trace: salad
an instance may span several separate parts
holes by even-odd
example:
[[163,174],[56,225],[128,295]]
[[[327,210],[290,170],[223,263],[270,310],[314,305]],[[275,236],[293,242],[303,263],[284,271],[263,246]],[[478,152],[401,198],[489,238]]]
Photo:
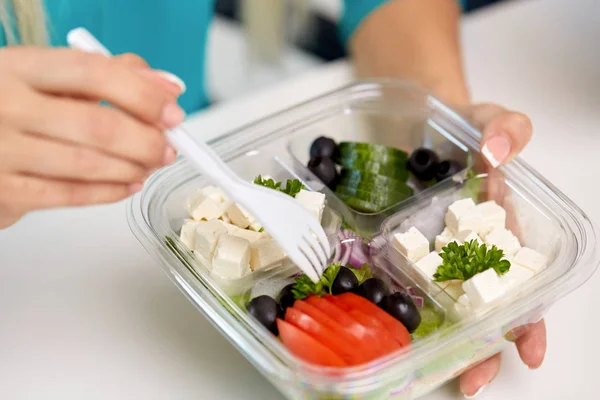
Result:
[[522,247],[518,238],[506,226],[506,211],[493,200],[476,204],[471,197],[454,201],[448,208],[444,218],[445,228],[435,239],[435,250],[430,252],[430,244],[426,237],[414,226],[402,233],[395,233],[393,241],[394,247],[431,283],[437,283],[456,302],[454,306],[458,314],[465,316],[482,308],[533,277],[547,267],[548,260],[547,256],[527,247]]
[[346,141],[338,143],[327,137],[318,137],[310,146],[310,159],[307,166],[310,171],[326,185],[351,208],[359,212],[368,213],[378,213],[413,196],[416,191],[421,190],[456,174],[465,168],[455,160],[442,160],[433,150],[425,148],[417,148],[410,155],[405,151],[379,144]]
[[[238,279],[260,270],[282,266],[287,260],[287,255],[263,228],[257,220],[239,205],[231,201],[221,189],[215,186],[207,186],[195,193],[188,199],[187,208],[190,217],[184,221],[180,231],[180,240],[205,267],[209,268],[212,276],[225,280]],[[318,192],[310,191],[298,180],[287,180],[285,186],[269,177],[257,176],[253,183],[280,191],[292,197],[314,214],[321,221],[325,204],[325,195]]]

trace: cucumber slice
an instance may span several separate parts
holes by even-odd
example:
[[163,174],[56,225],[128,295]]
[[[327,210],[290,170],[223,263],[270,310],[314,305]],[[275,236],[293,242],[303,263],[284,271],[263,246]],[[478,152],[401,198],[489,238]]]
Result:
[[355,198],[351,196],[343,195],[339,194],[340,197],[348,206],[357,211],[367,213],[376,213],[384,209],[385,207],[374,204]]
[[345,168],[341,170],[339,184],[350,187],[363,189],[364,190],[383,189],[406,193],[410,195],[414,194],[413,189],[407,185],[404,181],[398,180],[385,176],[372,173],[365,171],[346,169]]
[[405,163],[408,159],[408,153],[398,149],[379,144],[360,142],[340,142],[338,145],[338,150],[340,154],[340,159],[353,153],[365,153],[378,154],[385,157],[397,159],[400,163],[402,159]]
[[334,154],[333,159],[337,164],[341,165],[349,163],[358,163],[377,162],[383,164],[392,164],[402,168],[407,168],[407,158],[399,158],[392,156],[388,153],[371,152],[363,151],[351,151],[353,152],[338,153]]
[[336,188],[336,193],[342,196],[346,196],[354,198],[382,207],[386,207],[397,203],[411,196],[411,194],[391,191],[386,190],[382,191],[375,191],[365,190],[339,185]]
[[409,176],[409,172],[406,167],[387,163],[381,163],[374,161],[370,161],[362,162],[349,159],[343,159],[340,165],[345,168],[367,172],[388,177],[392,179],[406,182]]

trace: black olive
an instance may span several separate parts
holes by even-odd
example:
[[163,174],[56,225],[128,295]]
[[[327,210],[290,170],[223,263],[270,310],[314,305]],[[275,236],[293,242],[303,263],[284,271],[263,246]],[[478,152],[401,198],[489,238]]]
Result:
[[279,307],[274,299],[266,295],[262,295],[251,300],[247,307],[248,312],[254,317],[273,334],[277,335],[278,331],[276,321],[279,315]]
[[337,146],[336,142],[332,139],[327,137],[319,137],[313,141],[310,150],[310,158],[318,157],[333,158],[335,153],[337,152]]
[[293,306],[295,299],[291,289],[296,285],[292,283],[284,287],[281,291],[278,297],[279,306],[281,311],[281,315],[282,319],[285,315],[286,308]]
[[358,288],[356,292],[359,295],[367,299],[377,305],[380,305],[383,300],[388,293],[385,283],[379,279],[375,278],[371,278],[364,281]]
[[330,187],[336,183],[338,175],[337,169],[335,164],[330,158],[322,157],[313,157],[308,164],[308,169],[313,173],[326,185]]
[[435,152],[429,149],[423,148],[419,148],[413,151],[407,163],[407,168],[414,174],[416,178],[422,181],[429,181],[435,177],[439,160],[439,158]]
[[451,160],[446,160],[439,163],[435,176],[436,181],[440,182],[447,178],[452,176],[458,173],[463,169],[461,165],[455,161]]
[[356,276],[349,268],[345,267],[341,267],[331,287],[331,291],[333,295],[343,294],[344,293],[354,291],[358,285],[358,280]]
[[421,316],[411,297],[405,293],[397,292],[386,296],[386,297],[383,303],[384,309],[391,315],[402,323],[407,329],[411,333],[417,329],[421,322]]

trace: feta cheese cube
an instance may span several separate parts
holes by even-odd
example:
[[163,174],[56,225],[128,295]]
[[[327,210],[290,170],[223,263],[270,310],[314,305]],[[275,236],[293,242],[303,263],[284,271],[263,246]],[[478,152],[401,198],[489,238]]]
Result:
[[312,212],[319,221],[321,221],[326,198],[325,194],[318,192],[310,191],[301,189],[295,197],[295,199],[303,205],[307,209]]
[[211,198],[201,193],[200,193],[197,198],[195,202],[191,203],[188,210],[194,220],[198,221],[207,220],[218,219],[224,214],[225,210],[223,203],[217,202]]
[[458,303],[464,306],[470,306],[470,303],[468,295],[465,293],[464,293],[457,299],[457,303]]
[[482,237],[484,237],[493,230],[496,229],[505,228],[506,220],[506,211],[494,201],[492,200],[478,204],[477,207],[480,211],[482,215],[482,223],[479,232],[476,232]]
[[231,223],[231,219],[228,217],[226,213],[224,213],[220,218],[223,222],[231,224],[229,223]]
[[538,273],[547,267],[547,257],[544,255],[539,253],[532,249],[524,247],[517,251],[514,257],[514,263],[518,264],[530,270],[535,273]]
[[180,231],[180,238],[183,243],[189,250],[193,250],[195,241],[195,232],[197,225],[198,227],[199,222],[192,219],[186,219],[183,224]]
[[512,234],[512,232],[504,228],[498,228],[500,229],[495,229],[488,234],[485,239],[485,243],[490,247],[493,245],[502,250],[506,256],[513,256],[521,247],[520,243],[517,237]]
[[236,225],[225,223],[223,222],[228,234],[248,240],[251,244],[263,238],[262,233],[257,232],[250,230],[240,228]]
[[505,289],[494,269],[490,269],[477,274],[467,281],[463,282],[462,287],[469,299],[471,304],[474,308],[478,308],[493,301],[505,293]]
[[477,234],[477,233],[471,230],[466,230],[460,232],[456,234],[456,238],[459,242],[460,243],[465,243],[469,242],[473,240],[476,240],[479,245],[484,244],[484,242]]
[[533,277],[535,274],[534,272],[512,261],[509,271],[502,275],[500,278],[501,283],[505,286],[506,290],[511,288],[517,286],[522,283]]
[[455,232],[451,231],[447,226],[440,234],[436,236],[435,241],[435,249],[438,253],[442,251],[442,248],[446,246],[451,242],[455,242],[460,245],[461,244],[460,240],[454,238],[454,233]]
[[195,233],[194,253],[198,254],[206,260],[211,261],[219,238],[222,235],[227,234],[227,229],[221,221],[215,219],[214,220],[199,222],[196,228]]
[[407,232],[394,234],[394,245],[399,252],[412,262],[416,262],[418,261],[429,253],[429,243],[426,237],[415,227],[411,227]]
[[247,211],[237,204],[233,203],[227,210],[227,215],[232,223],[243,229],[245,229],[255,220]]
[[286,258],[286,254],[273,239],[264,238],[255,242],[251,245],[250,268],[252,271],[256,271],[260,269],[280,263]]
[[210,185],[205,187],[201,190],[201,194],[209,198],[218,203],[222,203],[229,199],[227,197],[226,195],[222,189],[218,187]]
[[445,223],[449,229],[454,232],[458,232],[466,230],[470,230],[478,232],[483,221],[481,212],[477,207],[471,198],[467,198],[456,201],[449,206],[445,216]]
[[463,289],[462,284],[463,282],[459,280],[451,280],[453,281],[449,281],[443,282],[442,288],[452,299],[456,300],[465,293]]
[[416,262],[415,265],[427,278],[432,279],[437,269],[443,262],[442,258],[438,254],[436,251],[433,251],[428,254]]
[[262,224],[259,222],[255,220],[249,225],[249,229],[254,231],[256,232],[260,232],[263,228]]
[[234,236],[225,233],[220,236],[216,247],[212,261],[212,274],[224,279],[237,279],[242,277],[249,271],[250,255],[250,244],[248,240]]

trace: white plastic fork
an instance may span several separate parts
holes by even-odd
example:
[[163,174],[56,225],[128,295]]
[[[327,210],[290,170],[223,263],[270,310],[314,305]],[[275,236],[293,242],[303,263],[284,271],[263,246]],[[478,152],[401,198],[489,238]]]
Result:
[[[319,222],[312,213],[288,195],[244,181],[231,170],[210,147],[203,142],[194,141],[184,129],[177,127],[166,132],[166,137],[171,144],[215,183],[234,201],[245,209],[262,224],[265,229],[281,247],[291,260],[314,282],[318,281],[326,267],[331,251],[327,236]],[[99,53],[110,56],[110,52],[84,28],[78,28],[69,32],[67,39],[70,46],[83,51]]]

